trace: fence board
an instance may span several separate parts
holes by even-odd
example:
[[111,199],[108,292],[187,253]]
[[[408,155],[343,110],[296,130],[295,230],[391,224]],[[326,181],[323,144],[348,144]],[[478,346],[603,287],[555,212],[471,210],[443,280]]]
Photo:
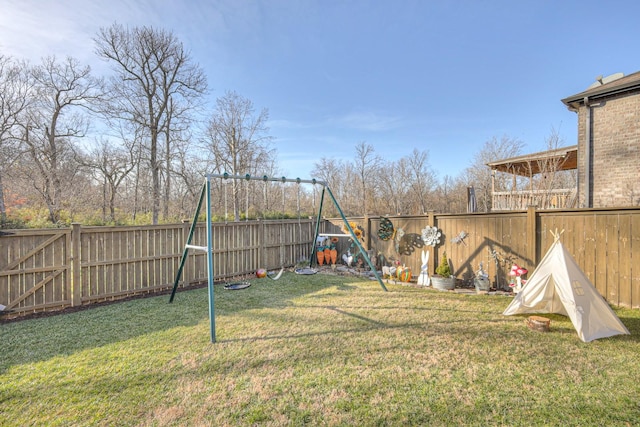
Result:
[[606,281],[607,279],[607,263],[600,260],[607,260],[607,218],[602,215],[596,215],[596,249],[595,278],[595,282],[593,283],[601,294],[606,297],[608,293]]
[[[596,217],[594,215],[584,217],[584,262],[580,266],[594,286],[596,281],[596,265],[598,257],[597,256],[597,240]],[[580,250],[580,246],[574,246],[572,254]]]
[[619,305],[619,269],[619,254],[618,247],[620,242],[619,235],[619,216],[612,216],[606,215],[606,284],[607,292],[604,296],[613,304]]
[[619,248],[618,252],[619,264],[619,276],[617,282],[619,297],[617,304],[621,305],[626,302],[624,305],[630,306],[632,300],[631,287],[631,276],[632,272],[631,263],[631,251],[629,250],[631,226],[631,219],[630,215],[620,215],[618,224],[619,228]]

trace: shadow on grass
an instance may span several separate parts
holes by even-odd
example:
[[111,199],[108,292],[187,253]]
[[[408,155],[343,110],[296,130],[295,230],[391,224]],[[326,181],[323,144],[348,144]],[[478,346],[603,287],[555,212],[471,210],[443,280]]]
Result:
[[[77,312],[4,324],[0,325],[0,335],[3,347],[0,369],[0,375],[14,365],[44,361],[57,356],[66,356],[88,349],[96,348],[179,327],[190,327],[209,322],[207,288],[178,291],[172,304],[168,304],[168,295],[126,301]],[[317,275],[313,276],[303,276],[287,273],[278,281],[254,279],[250,288],[236,291],[227,291],[220,285],[215,287],[215,304],[216,316],[224,316],[248,310],[283,309],[294,306],[301,308],[323,308],[363,323],[353,328],[336,327],[323,331],[234,338],[217,342],[239,342],[255,340],[295,339],[304,337],[407,328],[420,328],[428,335],[444,330],[458,335],[463,339],[473,339],[473,332],[468,330],[469,316],[440,322],[437,315],[422,322],[395,323],[362,315],[362,310],[405,310],[431,312],[445,311],[479,315],[482,322],[501,324],[510,322],[513,316],[504,317],[484,306],[480,295],[475,309],[432,307],[409,304],[392,296],[405,292],[391,290],[388,295],[394,303],[371,307],[355,304],[335,305],[296,305],[295,298],[306,297],[308,302],[315,301],[347,291],[359,290],[359,286],[350,283],[362,281],[351,277]],[[640,314],[634,310],[621,311],[621,319],[633,335],[623,337],[637,342],[640,329]],[[574,332],[568,327],[557,332]],[[426,292],[425,297],[438,295]],[[417,296],[422,293],[409,290]],[[383,290],[376,290],[384,296]]]
[[622,322],[627,328],[631,335],[627,335],[626,338],[631,341],[640,342],[640,311],[636,309],[632,310],[628,309],[621,313],[616,313]]
[[[467,317],[453,320],[449,318],[444,321],[430,319],[423,322],[399,323],[388,323],[350,311],[395,310],[405,310],[431,312],[451,312],[495,316],[491,318],[477,317],[473,320],[488,324],[498,325],[511,324],[521,325],[520,331],[514,330],[513,334],[526,333],[538,334],[540,332],[532,332],[526,325],[526,320],[531,314],[504,316],[493,310],[465,310],[457,308],[426,307],[418,306],[365,306],[343,305],[339,307],[332,305],[305,305],[296,307],[305,308],[326,309],[341,315],[365,322],[361,326],[344,329],[339,328],[323,331],[246,337],[220,340],[218,342],[225,343],[309,338],[320,336],[366,332],[377,330],[420,329],[427,335],[439,334],[444,331],[455,335],[460,339],[469,340],[477,338],[477,331],[467,326],[471,320]],[[551,320],[550,336],[560,335],[575,336],[575,342],[579,343],[579,337],[569,318],[558,314],[542,314]],[[620,317],[631,333],[631,335],[618,335],[601,340],[615,340],[636,342],[640,328],[640,317]]]
[[[454,325],[463,325],[456,333],[464,333],[467,338],[475,337],[476,332],[464,325],[469,325],[469,318],[438,320],[438,317],[428,317],[422,322],[386,322],[358,313],[364,311],[376,311],[403,310],[433,312],[449,312],[486,314],[494,316],[500,314],[494,311],[466,310],[411,306],[367,306],[343,305],[339,307],[334,305],[291,305],[297,308],[306,309],[324,309],[349,318],[361,321],[361,325],[350,328],[344,328],[338,327],[316,332],[300,332],[283,334],[245,337],[217,340],[221,343],[279,340],[286,339],[297,339],[331,335],[362,333],[379,330],[418,329],[427,334],[440,333],[444,330],[450,329]],[[482,324],[500,324],[509,323],[509,319],[505,317],[491,318],[480,318]],[[338,321],[336,325],[342,323]]]
[[[139,298],[104,305],[98,304],[91,308],[70,312],[63,312],[53,315],[0,323],[0,335],[3,347],[0,363],[0,375],[14,365],[39,362],[58,356],[66,356],[85,350],[137,338],[146,335],[181,327],[191,327],[204,322],[209,323],[208,298],[208,288],[180,290],[172,303],[168,303],[169,295]],[[286,274],[277,282],[265,279],[251,280],[252,284],[250,288],[235,291],[225,290],[222,284],[214,286],[215,316],[232,314],[239,311],[264,308],[284,308],[290,306],[292,299],[333,287],[346,289],[355,287],[345,286],[344,282],[352,279],[333,276],[314,277],[291,274]]]

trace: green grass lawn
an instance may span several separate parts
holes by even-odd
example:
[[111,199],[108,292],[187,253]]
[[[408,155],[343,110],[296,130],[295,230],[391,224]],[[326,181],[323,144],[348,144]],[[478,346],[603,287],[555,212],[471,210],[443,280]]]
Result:
[[390,284],[385,293],[376,282],[329,275],[299,276],[286,272],[280,280],[256,279],[248,290],[228,291],[216,286],[217,344],[210,343],[207,292],[205,288],[177,293],[174,303],[168,305],[168,296],[140,299],[52,317],[0,324],[0,426],[60,426],[83,425],[125,426],[208,425],[470,425],[638,425],[640,418],[640,310],[615,310],[632,334],[583,343],[567,317],[551,316],[551,333],[529,331],[524,322],[525,316],[501,316],[511,298],[502,296],[463,295]]

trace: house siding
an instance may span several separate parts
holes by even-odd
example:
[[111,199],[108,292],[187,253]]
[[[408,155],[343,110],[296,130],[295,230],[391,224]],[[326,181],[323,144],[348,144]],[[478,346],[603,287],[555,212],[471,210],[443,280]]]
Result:
[[[636,92],[607,98],[591,105],[591,152],[592,158],[591,173],[592,207],[596,208],[640,205],[640,93]],[[586,106],[582,105],[578,111],[578,202],[580,207],[588,207],[586,181],[587,151],[586,136],[588,114]]]

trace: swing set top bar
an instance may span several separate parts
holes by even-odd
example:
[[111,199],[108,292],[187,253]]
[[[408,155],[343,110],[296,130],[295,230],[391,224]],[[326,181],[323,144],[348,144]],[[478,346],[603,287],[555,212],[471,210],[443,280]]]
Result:
[[251,180],[279,182],[285,183],[286,182],[303,183],[318,184],[326,187],[327,185],[325,181],[313,179],[310,180],[297,178],[293,179],[289,179],[285,177],[269,177],[265,175],[261,177],[254,177],[249,174],[243,175],[233,175],[226,173],[222,174],[207,174],[207,177],[212,178],[235,179],[243,179],[248,181]]

